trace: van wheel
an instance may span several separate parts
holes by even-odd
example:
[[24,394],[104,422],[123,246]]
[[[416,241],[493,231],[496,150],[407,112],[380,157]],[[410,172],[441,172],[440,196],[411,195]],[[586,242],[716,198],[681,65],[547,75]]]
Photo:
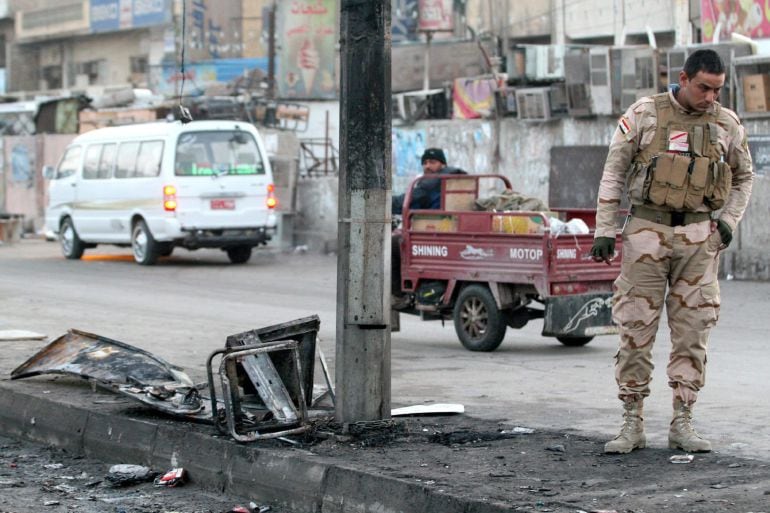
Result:
[[557,336],[557,340],[566,346],[571,347],[577,347],[585,345],[595,338],[592,336],[579,337],[575,337]]
[[59,233],[59,241],[63,255],[68,259],[80,259],[84,253],[85,245],[78,235],[74,227],[73,221],[68,217],[62,221]]
[[236,247],[227,248],[226,252],[231,263],[236,264],[241,264],[245,263],[250,259],[252,252],[252,248],[248,246],[234,246]]
[[497,307],[494,297],[486,286],[473,284],[463,288],[460,292],[454,307],[453,316],[455,328],[458,337],[465,348],[472,351],[483,351],[487,352],[495,350],[503,340],[507,326],[502,314]]
[[152,265],[156,263],[160,253],[160,245],[153,237],[144,220],[139,219],[135,224],[132,231],[132,249],[135,261],[142,265]]

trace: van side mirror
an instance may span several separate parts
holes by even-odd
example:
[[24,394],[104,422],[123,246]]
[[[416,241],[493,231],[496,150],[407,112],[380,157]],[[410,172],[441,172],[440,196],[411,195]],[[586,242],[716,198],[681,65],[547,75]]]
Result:
[[54,178],[55,174],[55,170],[54,166],[49,165],[45,165],[42,169],[42,174],[43,178],[50,180]]

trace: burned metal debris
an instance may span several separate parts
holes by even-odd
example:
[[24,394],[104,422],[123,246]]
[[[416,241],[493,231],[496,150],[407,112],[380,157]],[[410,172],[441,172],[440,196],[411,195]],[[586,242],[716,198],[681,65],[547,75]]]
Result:
[[[309,419],[332,415],[332,409],[318,409],[317,403],[327,395],[334,398],[329,374],[323,356],[319,354],[327,389],[313,400],[314,361],[320,320],[316,315],[229,336],[225,348],[213,352],[206,360],[208,383],[196,386],[181,368],[170,364],[146,351],[112,339],[76,330],[72,330],[55,340],[13,371],[10,378],[15,379],[51,373],[83,377],[159,411],[187,419],[215,424],[222,433],[228,434],[238,441],[246,442],[301,433],[309,428]],[[214,382],[213,361],[219,357],[219,387]],[[207,405],[199,390],[208,391]]]
[[94,334],[72,329],[52,342],[11,372],[11,379],[18,379],[44,374],[68,374],[92,380],[110,389],[169,414],[186,416],[198,413],[202,410],[202,401],[191,379],[181,369],[148,352],[124,343]]

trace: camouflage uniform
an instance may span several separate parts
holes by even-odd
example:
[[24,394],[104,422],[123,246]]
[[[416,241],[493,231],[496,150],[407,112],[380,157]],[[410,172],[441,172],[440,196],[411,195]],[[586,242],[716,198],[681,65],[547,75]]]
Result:
[[[687,211],[689,216],[683,225],[671,226],[671,208],[651,205],[641,192],[645,186],[633,183],[635,166],[667,150],[656,146],[663,139],[670,144],[671,131],[657,134],[661,107],[672,109],[666,115],[701,127],[690,131],[691,146],[694,132],[707,140],[701,147],[714,152],[710,160],[725,161],[733,178],[726,180],[725,202],[718,215],[734,232],[747,206],[752,184],[752,166],[745,131],[736,115],[716,103],[705,113],[686,111],[670,93],[640,99],[627,110],[613,136],[599,189],[596,237],[615,237],[618,209],[623,191],[628,188],[630,203],[647,212],[647,218],[631,215],[624,228],[621,273],[616,281],[613,302],[613,317],[620,330],[620,347],[616,357],[616,380],[619,386],[619,397],[625,401],[638,401],[649,395],[652,369],[652,350],[664,301],[666,305],[672,343],[667,373],[675,400],[688,405],[696,401],[697,393],[704,384],[707,342],[710,330],[717,322],[720,302],[717,275],[721,239],[718,231],[711,232],[709,214],[716,218],[713,206],[701,205]],[[648,217],[651,209],[659,212],[659,220]]]

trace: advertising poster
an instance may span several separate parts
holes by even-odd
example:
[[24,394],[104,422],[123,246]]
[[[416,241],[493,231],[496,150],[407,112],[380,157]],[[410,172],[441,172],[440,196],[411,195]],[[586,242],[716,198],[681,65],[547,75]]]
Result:
[[717,41],[722,42],[729,41],[732,33],[736,33],[757,39],[770,37],[770,6],[766,7],[767,0],[701,0],[702,39],[704,43],[711,43]]
[[453,0],[419,0],[419,30],[424,31],[453,31]]
[[279,96],[283,98],[314,99],[336,99],[336,83],[335,70],[337,37],[336,32],[337,0],[305,0],[278,3],[278,39],[281,43],[278,61],[278,70],[276,78]]

